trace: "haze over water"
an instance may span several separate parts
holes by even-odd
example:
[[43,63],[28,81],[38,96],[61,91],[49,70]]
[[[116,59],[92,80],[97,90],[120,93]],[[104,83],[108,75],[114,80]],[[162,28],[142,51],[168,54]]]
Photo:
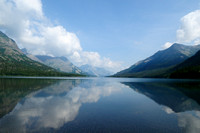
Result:
[[200,82],[198,81],[158,79],[135,79],[95,78],[71,78],[67,79],[57,78],[58,79],[51,78],[47,79],[39,78],[0,78],[0,132],[4,133],[7,132],[13,133],[20,132],[73,132],[109,132],[118,133],[125,132],[129,133],[136,132],[178,132],[195,133],[200,132],[200,100],[199,96],[200,92]]

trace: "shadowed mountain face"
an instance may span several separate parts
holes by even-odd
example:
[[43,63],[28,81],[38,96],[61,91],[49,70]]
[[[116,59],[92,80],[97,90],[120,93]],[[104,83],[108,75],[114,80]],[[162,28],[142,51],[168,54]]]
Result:
[[141,82],[139,83],[129,82],[122,83],[128,86],[137,92],[142,94],[148,97],[153,100],[157,103],[161,105],[167,106],[175,112],[180,112],[196,110],[200,111],[200,97],[199,99],[200,91],[200,83],[196,82],[185,83],[179,82],[161,83],[163,82]]
[[0,75],[14,75],[33,76],[71,76],[72,74],[63,73],[59,72],[56,70],[43,64],[33,60],[29,58],[24,54],[22,52],[17,46],[17,44],[11,39],[6,35],[0,31]]
[[198,51],[195,55],[189,58],[182,63],[175,67],[174,70],[170,76],[172,78],[200,78],[200,51]]
[[181,63],[187,59],[192,56],[200,49],[200,45],[192,46],[186,46],[181,44],[177,44],[175,43],[169,48],[165,50],[159,51],[150,57],[147,58],[147,59],[140,61],[129,68],[120,72],[119,72],[113,76],[124,77],[166,77],[169,70],[178,64]]

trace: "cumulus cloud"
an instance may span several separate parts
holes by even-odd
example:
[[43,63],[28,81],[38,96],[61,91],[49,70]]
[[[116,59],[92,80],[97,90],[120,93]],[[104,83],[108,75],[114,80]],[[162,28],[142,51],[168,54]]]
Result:
[[103,57],[103,59],[97,52],[93,52],[81,51],[82,52],[77,53],[79,52],[74,52],[72,56],[71,55],[71,59],[75,61],[79,64],[82,64],[83,61],[85,64],[91,64],[92,66],[99,67],[104,67],[108,69],[111,69],[111,71],[114,67],[114,69],[117,68],[121,68],[120,62],[114,62],[112,61],[108,58]]
[[188,14],[181,18],[181,26],[177,31],[177,41],[180,43],[197,44],[199,44],[200,42],[200,10],[195,10],[197,11],[194,11]]
[[[196,11],[191,12],[182,17],[180,21],[181,21],[181,23],[180,27],[176,32],[176,39],[177,37],[176,41],[177,43],[181,43],[191,45],[196,45],[200,44],[200,10],[196,10]],[[167,42],[163,45],[163,49],[169,48],[173,43]]]
[[10,37],[14,38],[20,48],[26,48],[30,53],[35,54],[57,56],[66,56],[76,64],[78,65],[89,64],[94,66],[103,67],[107,69],[111,69],[116,71],[121,68],[120,62],[114,62],[109,59],[110,58],[102,57],[96,52],[92,52],[84,51],[81,46],[78,37],[73,32],[68,32],[64,27],[60,25],[56,25],[52,24],[50,20],[44,15],[42,8],[42,4],[41,0],[31,0],[27,1],[23,0],[0,0],[0,29],[6,32]]
[[170,42],[166,42],[163,47],[163,49],[166,49],[173,45],[174,44]]

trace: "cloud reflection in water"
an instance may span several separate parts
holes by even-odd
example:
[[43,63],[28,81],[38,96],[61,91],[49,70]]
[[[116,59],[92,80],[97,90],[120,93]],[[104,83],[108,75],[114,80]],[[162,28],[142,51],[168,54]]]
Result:
[[66,123],[74,120],[76,117],[82,104],[87,103],[91,103],[96,102],[102,97],[108,96],[112,93],[117,92],[115,91],[120,91],[123,85],[119,83],[112,83],[104,82],[98,83],[89,81],[89,83],[85,80],[65,80],[57,83],[53,85],[31,94],[26,97],[21,101],[17,105],[13,111],[1,119],[0,124],[0,129],[4,132],[15,132],[40,131],[45,128],[52,128],[56,129],[61,127]]

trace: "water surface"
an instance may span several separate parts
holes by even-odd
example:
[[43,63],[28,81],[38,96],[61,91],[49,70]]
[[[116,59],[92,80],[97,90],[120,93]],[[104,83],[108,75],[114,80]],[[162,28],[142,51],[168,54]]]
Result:
[[13,133],[34,132],[78,132],[82,133],[87,132],[109,132],[118,133],[148,132],[152,133],[159,132],[167,132],[174,133],[172,132],[200,133],[200,82],[191,80],[172,80],[150,79],[130,79],[100,78],[17,78],[0,78],[0,132],[4,133],[7,132]]

